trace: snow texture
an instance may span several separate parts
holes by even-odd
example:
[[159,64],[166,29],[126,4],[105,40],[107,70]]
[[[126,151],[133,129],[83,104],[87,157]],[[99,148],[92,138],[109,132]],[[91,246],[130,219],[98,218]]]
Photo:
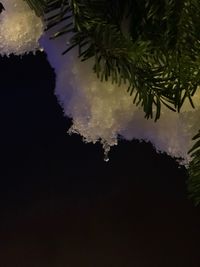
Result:
[[[191,138],[197,133],[199,127],[200,105],[200,87],[193,98],[196,109],[193,109],[187,101],[184,105],[181,113],[175,113],[162,106],[162,111],[161,118],[156,122],[150,119],[145,119],[143,110],[132,103],[133,97],[128,96],[126,84],[119,87],[109,82],[100,82],[92,71],[93,63],[93,58],[82,63],[77,56],[79,52],[75,49],[64,56],[60,54],[66,49],[66,35],[54,40],[48,39],[53,32],[49,31],[43,34],[39,41],[40,45],[46,52],[50,63],[55,70],[56,74],[56,84],[55,93],[59,102],[63,109],[65,116],[73,118],[73,124],[68,133],[77,133],[81,135],[86,142],[95,142],[100,141],[104,148],[105,154],[109,151],[110,147],[117,144],[119,137],[127,140],[131,140],[135,139],[149,141],[154,145],[157,151],[165,152],[173,157],[181,157],[185,160],[181,163],[187,164],[190,160],[187,151],[191,148],[192,144]],[[10,53],[23,54],[29,51],[34,51],[43,26],[41,22],[28,8],[22,0],[10,0],[8,5],[3,1],[4,6],[9,11],[4,13],[0,27],[0,50],[1,54],[9,55]],[[13,41],[11,25],[19,25],[18,32],[24,32],[24,24],[20,24],[22,20],[26,20],[27,35],[23,35],[23,42],[19,39],[20,46],[17,41]]]
[[28,5],[25,1],[21,0],[1,0],[1,4],[2,3],[5,9],[0,15],[0,55],[7,55],[11,54],[19,55],[27,53],[31,51],[33,52],[40,47],[38,41],[43,32],[43,24],[41,19],[35,15],[34,11],[30,9]]

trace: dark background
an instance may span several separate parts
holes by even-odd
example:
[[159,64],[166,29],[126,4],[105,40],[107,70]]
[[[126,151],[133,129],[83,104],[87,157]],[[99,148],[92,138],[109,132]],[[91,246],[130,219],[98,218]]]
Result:
[[0,58],[0,112],[1,116],[0,125],[0,149],[1,153],[0,184],[0,266],[5,267],[108,267],[170,267],[175,266],[200,267],[200,209],[194,207],[193,203],[187,199],[186,184],[187,174],[185,169],[181,167],[171,158],[165,155],[158,155],[150,144],[120,141],[119,145],[111,150],[109,163],[103,162],[103,152],[100,145],[84,144],[79,136],[68,136],[67,131],[71,123],[69,119],[65,118],[53,92],[55,83],[54,73],[43,54],[22,57]]

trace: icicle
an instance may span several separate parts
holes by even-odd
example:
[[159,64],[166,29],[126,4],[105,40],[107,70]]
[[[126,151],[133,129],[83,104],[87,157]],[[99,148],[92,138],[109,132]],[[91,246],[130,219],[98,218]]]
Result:
[[104,161],[107,162],[109,161],[109,156],[108,155],[110,151],[110,147],[111,148],[109,144],[105,141],[104,140],[102,147],[103,145],[104,155]]

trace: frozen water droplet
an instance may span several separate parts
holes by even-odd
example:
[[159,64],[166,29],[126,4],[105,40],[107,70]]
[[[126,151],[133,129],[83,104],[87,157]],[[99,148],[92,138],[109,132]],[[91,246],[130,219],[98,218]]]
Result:
[[109,160],[108,154],[110,150],[110,145],[106,142],[103,143],[104,155],[104,161],[106,162],[110,161]]
[[105,152],[104,154],[104,161],[107,162],[109,161],[109,158],[107,154],[105,156]]

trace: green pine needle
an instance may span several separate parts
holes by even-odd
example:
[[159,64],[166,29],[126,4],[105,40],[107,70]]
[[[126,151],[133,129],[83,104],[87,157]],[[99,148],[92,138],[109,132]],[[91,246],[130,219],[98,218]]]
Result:
[[[70,41],[70,45],[63,51],[63,55],[75,47],[79,48],[79,56],[82,61],[87,60],[92,57],[95,59],[93,69],[99,79],[104,82],[110,79],[119,86],[122,82],[127,84],[127,92],[131,95],[135,92],[133,100],[134,104],[143,106],[145,118],[154,118],[155,121],[159,119],[163,105],[167,107],[174,112],[180,112],[185,100],[188,99],[192,107],[195,108],[192,99],[200,83],[200,0],[163,0],[159,1],[149,0],[32,0],[26,0],[30,7],[34,9],[37,15],[44,16],[47,24],[47,30],[57,26],[52,38],[58,38],[69,33],[73,35]],[[200,140],[188,153],[192,153],[192,160],[189,167],[189,174],[188,187],[190,196],[194,199],[196,204],[200,204]],[[200,138],[200,132],[196,139]],[[59,26],[62,21],[62,27]]]

